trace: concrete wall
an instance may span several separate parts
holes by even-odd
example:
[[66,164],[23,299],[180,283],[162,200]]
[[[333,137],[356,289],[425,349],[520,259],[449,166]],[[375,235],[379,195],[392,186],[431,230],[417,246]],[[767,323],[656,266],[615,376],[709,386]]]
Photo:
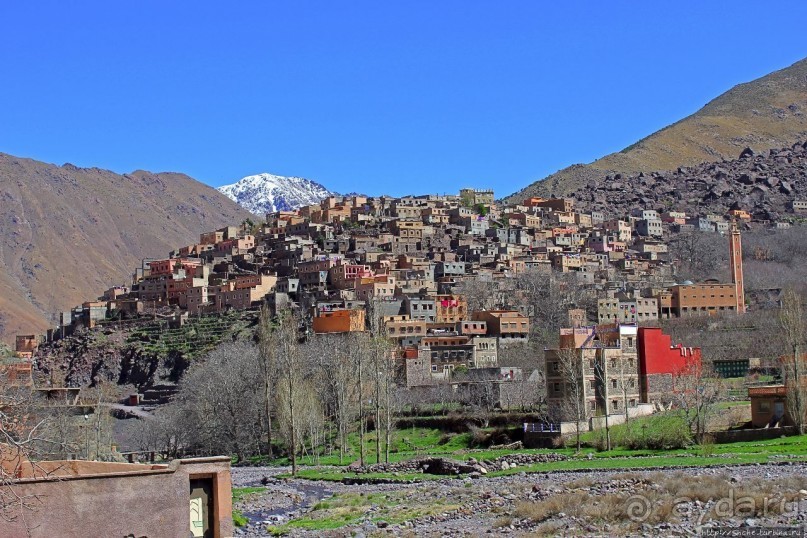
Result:
[[54,477],[20,479],[11,486],[15,494],[29,498],[31,508],[15,511],[16,519],[10,522],[0,518],[0,536],[5,538],[52,537],[71,538],[102,537],[189,537],[190,478],[213,478],[216,503],[214,510],[216,519],[214,537],[233,536],[230,467],[228,458],[208,458],[194,460],[177,460],[166,466],[151,466],[118,464],[93,466],[88,462],[62,468]]

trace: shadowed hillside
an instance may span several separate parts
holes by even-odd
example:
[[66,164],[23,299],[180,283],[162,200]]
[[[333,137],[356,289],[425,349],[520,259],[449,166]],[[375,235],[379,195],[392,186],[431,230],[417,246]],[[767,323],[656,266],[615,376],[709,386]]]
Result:
[[40,333],[52,324],[54,314],[97,296],[99,292],[112,285],[128,283],[132,269],[145,257],[158,257],[179,246],[193,242],[200,232],[240,222],[251,215],[218,191],[182,174],[138,171],[122,175],[96,168],[82,169],[69,164],[58,166],[0,153],[0,339],[11,341],[16,332]]

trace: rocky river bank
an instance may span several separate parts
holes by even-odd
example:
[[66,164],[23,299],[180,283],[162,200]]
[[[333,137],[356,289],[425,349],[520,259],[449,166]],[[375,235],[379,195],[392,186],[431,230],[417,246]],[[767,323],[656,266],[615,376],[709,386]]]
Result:
[[804,526],[807,512],[807,464],[771,463],[767,464],[641,471],[589,471],[516,474],[504,477],[450,478],[413,483],[352,485],[339,483],[276,478],[288,469],[248,467],[233,468],[234,487],[254,486],[265,487],[265,491],[247,497],[235,506],[251,520],[249,525],[236,531],[237,536],[270,536],[269,527],[292,536],[499,536],[699,536],[702,528],[719,525],[735,527],[772,526]]

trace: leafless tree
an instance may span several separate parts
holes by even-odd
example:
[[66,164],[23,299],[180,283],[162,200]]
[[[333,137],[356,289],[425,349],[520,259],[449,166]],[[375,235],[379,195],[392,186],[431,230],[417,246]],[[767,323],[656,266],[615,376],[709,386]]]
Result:
[[801,296],[792,289],[785,292],[781,309],[779,315],[779,322],[783,336],[788,346],[788,352],[781,360],[781,368],[787,392],[786,400],[789,414],[800,434],[805,433],[805,417],[807,417],[807,379],[805,369],[804,353],[802,347],[807,335],[807,320],[805,320]]
[[586,378],[582,359],[576,349],[570,348],[557,349],[556,358],[558,366],[557,374],[564,379],[561,385],[562,389],[561,414],[566,417],[571,417],[575,423],[575,433],[577,450],[581,450],[581,424],[588,420],[590,411],[586,403],[586,390],[585,386]]
[[166,453],[194,452],[204,454],[235,454],[240,461],[248,455],[260,453],[260,441],[264,434],[262,429],[263,387],[254,380],[260,379],[259,354],[256,346],[245,342],[225,343],[215,349],[186,373],[172,402],[158,413],[158,422],[145,421],[140,425],[145,429],[157,428],[154,435],[139,434],[139,438],[142,443]]
[[391,442],[391,434],[394,424],[392,411],[395,377],[394,344],[388,337],[381,315],[381,310],[377,299],[370,299],[367,304],[367,313],[369,325],[369,337],[368,348],[371,357],[374,393],[377,462],[381,462],[381,438],[383,433],[385,441],[385,460],[389,461],[389,446]]
[[594,366],[595,377],[598,385],[602,391],[602,398],[604,403],[602,411],[604,416],[606,437],[606,451],[611,449],[610,425],[609,410],[608,405],[609,401],[608,386],[608,377],[606,370],[605,358],[601,356],[595,359]]
[[349,348],[349,357],[352,368],[355,374],[355,389],[357,401],[358,415],[358,423],[359,443],[360,447],[359,456],[360,465],[365,465],[366,461],[366,450],[365,443],[366,423],[364,407],[364,403],[367,389],[365,382],[368,367],[369,343],[369,339],[364,333],[360,333],[354,339],[355,344]]
[[690,358],[683,367],[673,375],[674,393],[674,400],[678,408],[682,410],[685,419],[698,442],[702,441],[707,431],[708,420],[714,411],[718,402],[725,396],[725,388],[722,381],[707,362]]
[[260,371],[262,383],[264,408],[263,417],[266,423],[267,455],[273,459],[273,439],[272,435],[273,425],[272,421],[274,400],[273,395],[277,381],[278,371],[278,352],[279,348],[277,334],[274,328],[270,311],[267,304],[262,305],[259,318],[258,333],[260,360]]
[[630,419],[629,412],[629,396],[638,390],[638,362],[635,356],[620,353],[609,359],[608,372],[611,379],[613,388],[621,395],[625,419],[625,424],[628,424]]
[[475,277],[465,279],[458,284],[456,288],[457,293],[465,297],[467,302],[469,313],[480,311],[495,307],[495,292],[496,284],[488,281]]
[[596,309],[596,301],[577,280],[576,274],[572,272],[564,273],[543,269],[530,269],[516,277],[516,292],[510,300],[525,305],[530,319],[530,338],[541,347],[550,347],[556,345],[559,329],[568,324],[568,308],[582,308],[588,311]]
[[298,417],[295,416],[296,406],[299,396],[295,397],[303,385],[303,378],[304,358],[300,343],[300,329],[301,323],[299,317],[291,311],[279,312],[277,317],[278,359],[278,365],[280,372],[280,381],[282,388],[278,396],[282,403],[281,412],[285,419],[285,439],[292,465],[292,476],[297,474],[297,450],[299,443]]
[[55,430],[51,429],[51,411],[44,402],[30,387],[11,382],[6,366],[0,363],[0,521],[25,521],[28,513],[42,508],[42,501],[38,496],[22,493],[16,485],[16,481],[20,476],[31,473],[44,476],[49,474],[35,462],[44,455],[61,452],[61,439],[54,436]]
[[310,340],[307,345],[312,347],[318,371],[317,377],[324,389],[325,401],[330,410],[329,414],[335,423],[337,442],[339,449],[340,464],[343,463],[348,445],[348,435],[356,418],[358,401],[355,379],[355,361],[351,361],[351,351],[355,345],[356,336],[352,333],[341,335],[318,335]]
[[677,268],[677,279],[700,278],[715,276],[717,272],[725,270],[728,262],[728,249],[726,245],[726,240],[722,235],[712,232],[694,231],[672,235],[669,244],[669,253]]

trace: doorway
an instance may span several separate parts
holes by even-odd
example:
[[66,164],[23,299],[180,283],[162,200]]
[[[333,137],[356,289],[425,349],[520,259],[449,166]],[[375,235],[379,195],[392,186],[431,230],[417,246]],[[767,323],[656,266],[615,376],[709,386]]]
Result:
[[189,508],[190,522],[190,531],[193,538],[214,538],[214,527],[213,482],[212,478],[190,479],[190,504]]

